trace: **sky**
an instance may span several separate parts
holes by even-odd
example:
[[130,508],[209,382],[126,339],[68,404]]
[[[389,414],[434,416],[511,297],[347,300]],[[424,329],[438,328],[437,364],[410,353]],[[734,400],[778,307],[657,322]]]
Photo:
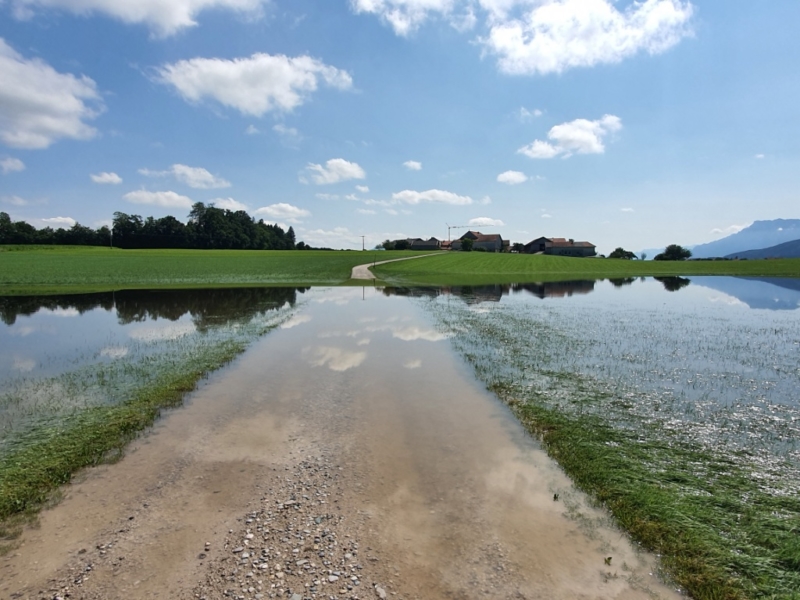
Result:
[[722,238],[757,220],[800,217],[800,35],[800,2],[737,0],[191,0],[0,0],[0,210],[36,226],[109,225],[115,212],[186,220],[194,201],[247,212],[255,218],[294,228],[297,238],[313,246],[356,249],[401,237],[457,238],[470,229],[524,243],[541,236],[588,240],[604,254],[619,246],[635,251],[676,243],[689,246]]

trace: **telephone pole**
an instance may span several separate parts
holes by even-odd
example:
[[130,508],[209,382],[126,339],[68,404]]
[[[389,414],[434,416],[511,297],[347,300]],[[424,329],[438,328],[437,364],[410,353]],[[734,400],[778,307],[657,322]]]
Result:
[[359,237],[362,237],[362,251],[366,250],[365,249],[365,236],[363,235]]

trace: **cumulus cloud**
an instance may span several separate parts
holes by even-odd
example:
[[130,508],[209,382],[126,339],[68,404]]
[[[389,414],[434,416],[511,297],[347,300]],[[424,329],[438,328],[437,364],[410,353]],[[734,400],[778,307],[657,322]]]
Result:
[[286,126],[279,123],[272,127],[274,131],[279,134],[284,142],[289,145],[294,145],[302,141],[302,136],[296,128]]
[[331,247],[356,247],[361,248],[361,241],[360,236],[353,234],[347,227],[336,227],[330,230],[320,229],[309,229],[301,228],[300,232],[304,241],[314,246]]
[[137,190],[126,194],[122,197],[130,203],[156,206],[168,208],[191,208],[193,202],[191,198],[176,193],[172,191],[162,191],[152,192],[144,190]]
[[485,217],[481,217],[477,218],[474,218],[468,221],[468,226],[485,227],[489,227],[504,226],[505,224],[502,220]]
[[517,171],[509,170],[498,175],[496,180],[501,183],[504,183],[510,185],[514,185],[523,183],[529,179],[524,173]]
[[26,60],[0,37],[0,141],[11,147],[31,149],[45,149],[61,138],[84,140],[90,139],[96,135],[96,130],[84,122],[96,117],[103,108],[95,82],[87,77],[60,73],[38,58]]
[[354,188],[358,191],[362,193],[367,193],[370,191],[368,186],[360,185],[358,185]]
[[536,140],[530,144],[521,148],[517,152],[535,159],[547,159],[559,156],[567,158],[574,153],[583,154],[602,154],[606,150],[602,139],[609,134],[618,131],[622,128],[621,118],[607,114],[600,119],[592,121],[585,119],[578,119],[552,127],[547,136],[551,142]]
[[318,185],[330,184],[353,179],[366,179],[366,174],[362,167],[356,163],[340,158],[336,158],[326,161],[325,166],[318,164],[310,163],[306,168],[309,172],[314,183]]
[[392,197],[395,202],[413,205],[424,203],[440,203],[454,205],[468,205],[474,202],[469,196],[463,196],[447,191],[435,189],[420,192],[410,190],[406,190],[393,194]]
[[45,218],[39,219],[37,220],[46,226],[52,227],[56,229],[63,228],[70,228],[74,226],[77,222],[76,220],[70,217],[65,217],[57,216],[59,217]]
[[634,212],[634,209],[629,207],[625,207],[620,210],[623,212],[631,213]]
[[37,9],[45,9],[49,8],[60,9],[79,15],[86,15],[100,13],[128,24],[143,24],[149,27],[154,34],[160,37],[164,37],[174,34],[179,30],[197,25],[196,18],[199,13],[208,9],[225,9],[246,14],[252,18],[261,16],[264,7],[271,0],[86,0],[11,0],[16,18],[28,18],[35,14]]
[[19,159],[12,157],[5,157],[0,159],[0,169],[3,174],[8,174],[14,172],[19,172],[25,170],[25,164]]
[[417,171],[421,170],[422,166],[421,162],[410,160],[403,163],[403,164],[408,170]]
[[518,114],[519,118],[522,122],[530,121],[543,115],[543,111],[539,109],[528,110],[524,107],[520,107]]
[[356,209],[357,214],[368,215],[374,215],[378,213],[374,210],[368,209]]
[[231,183],[225,179],[214,176],[206,169],[199,167],[192,167],[181,164],[174,164],[168,170],[162,171],[152,171],[148,169],[139,169],[139,173],[146,176],[154,177],[173,176],[176,180],[196,189],[214,189],[231,187]]
[[353,12],[373,14],[392,27],[397,35],[408,36],[431,18],[446,18],[459,32],[471,29],[482,19],[487,34],[478,39],[485,52],[497,56],[499,70],[511,74],[535,74],[558,73],[571,68],[618,62],[640,52],[655,54],[664,52],[692,33],[691,24],[694,8],[688,0],[644,0],[629,3],[623,8],[617,8],[615,0],[350,0]]
[[89,174],[92,181],[99,184],[110,184],[114,185],[122,183],[122,178],[117,174],[113,172],[103,172],[96,174]]
[[279,203],[259,208],[253,213],[255,216],[268,217],[275,220],[282,219],[292,223],[300,222],[301,219],[311,215],[310,211],[292,205],[287,203]]
[[689,23],[693,14],[693,5],[681,0],[646,0],[629,4],[625,9],[619,11],[612,0],[554,0],[538,3],[518,18],[500,18],[493,23],[487,36],[481,40],[486,50],[498,56],[498,65],[501,71],[511,74],[536,74],[559,73],[571,68],[618,62],[641,51],[656,54],[666,51],[691,33]]
[[228,210],[233,211],[248,211],[248,206],[229,197],[227,198],[217,198],[209,202],[209,204],[213,204],[216,208]]
[[[351,6],[356,13],[366,13],[375,14],[392,27],[397,35],[406,36],[412,33],[433,14],[450,15],[457,4],[458,0],[351,0]],[[463,14],[459,15],[453,23],[458,28],[470,25],[469,15],[472,13],[468,10]]]
[[311,93],[315,92],[321,83],[342,90],[352,88],[352,78],[347,72],[328,65],[308,56],[291,57],[256,53],[249,57],[230,60],[214,58],[196,58],[165,65],[156,70],[158,82],[173,86],[187,102],[196,103],[209,99],[236,110],[245,115],[259,117],[271,111],[288,112],[303,104]]
[[5,204],[8,204],[14,206],[26,206],[30,204],[28,200],[16,195],[11,196],[6,196],[0,197],[0,201]]

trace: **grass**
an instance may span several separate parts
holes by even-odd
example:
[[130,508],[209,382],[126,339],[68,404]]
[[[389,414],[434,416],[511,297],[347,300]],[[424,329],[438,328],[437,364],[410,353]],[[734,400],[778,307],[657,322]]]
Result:
[[751,261],[633,261],[617,259],[577,258],[538,255],[452,252],[418,261],[407,261],[377,266],[373,272],[381,279],[393,285],[474,285],[498,283],[516,283],[578,279],[618,278],[648,276],[696,275],[713,275],[767,277],[800,277],[800,259],[755,260]]
[[[70,481],[74,473],[83,468],[121,457],[126,444],[156,419],[163,409],[180,405],[186,393],[194,390],[199,380],[228,363],[245,350],[251,341],[273,329],[290,315],[287,309],[280,309],[273,316],[254,318],[242,327],[238,322],[212,333],[198,332],[196,340],[161,343],[161,353],[154,353],[151,347],[131,358],[88,366],[54,377],[58,381],[77,378],[81,384],[72,393],[65,387],[63,397],[53,399],[67,408],[48,406],[34,410],[32,427],[23,426],[5,433],[12,437],[0,453],[0,555],[12,547],[25,524],[33,522],[37,512],[57,497],[59,486]],[[85,395],[90,388],[98,390],[106,401],[69,410],[74,401],[70,394]]]
[[[638,387],[635,372],[623,382],[616,381],[621,371],[604,373],[601,356],[609,356],[615,364],[622,355],[634,360],[637,351],[607,328],[601,328],[591,337],[588,323],[577,318],[572,329],[565,327],[559,315],[538,305],[481,305],[480,312],[448,299],[427,303],[445,331],[451,333],[454,346],[474,368],[478,378],[508,406],[529,432],[533,433],[579,488],[607,509],[642,547],[659,555],[669,577],[697,600],[800,599],[800,502],[796,467],[778,456],[770,462],[760,453],[759,438],[741,447],[715,439],[695,439],[682,424],[693,415],[676,415],[663,395]],[[687,328],[712,366],[695,365],[689,355],[691,373],[710,373],[719,368],[738,370],[738,354],[733,353],[724,337],[709,339]],[[653,352],[643,358],[657,357],[645,371],[657,370],[666,362],[665,387],[675,370],[666,358],[674,341],[671,336],[654,336],[646,327],[638,332],[622,329],[621,336],[644,335]],[[623,305],[618,311],[630,323],[645,315]],[[594,306],[585,310],[596,321],[608,322],[611,316]],[[745,389],[731,410],[748,413]],[[766,402],[792,401],[793,389]],[[792,357],[790,349],[769,354],[773,363],[780,356]],[[562,314],[573,315],[580,307],[573,307]],[[745,377],[740,385],[747,387],[753,384]],[[648,418],[647,405],[657,411]],[[696,426],[709,430],[700,419]],[[751,435],[762,434],[752,427]]]
[[[349,278],[352,267],[369,262],[408,257],[431,253],[403,251],[280,251],[126,250],[90,247],[48,246],[0,246],[0,295],[72,293],[126,289],[197,288],[271,285],[290,286],[354,284]],[[464,253],[452,252],[416,261],[405,261],[376,267],[373,272],[386,282],[399,285],[474,285],[492,283],[517,283],[538,281],[680,275],[720,275],[776,277],[800,277],[800,259],[723,261],[654,262],[485,253]]]
[[339,285],[349,281],[352,267],[373,261],[414,256],[430,252],[388,251],[344,251],[338,252],[320,251],[152,250],[127,250],[91,247],[49,246],[0,246],[0,295],[75,293],[128,289],[197,288],[272,285],[286,286]]

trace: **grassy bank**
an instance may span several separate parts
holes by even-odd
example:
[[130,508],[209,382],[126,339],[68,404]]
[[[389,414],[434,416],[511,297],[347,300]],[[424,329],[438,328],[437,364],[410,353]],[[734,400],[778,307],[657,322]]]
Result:
[[800,259],[790,259],[747,261],[635,261],[612,259],[559,257],[539,255],[452,252],[418,261],[406,261],[377,266],[374,270],[375,274],[386,282],[397,285],[431,284],[450,285],[475,285],[497,283],[519,283],[537,281],[638,277],[643,276],[712,275],[765,277],[800,277]]
[[338,285],[347,282],[354,266],[378,260],[387,260],[425,254],[430,252],[388,251],[342,252],[316,251],[129,250],[89,247],[44,246],[7,246],[0,249],[0,295],[75,293],[126,289],[197,288],[269,285],[283,286]]
[[[598,306],[549,309],[548,305],[482,303],[479,310],[446,297],[426,304],[479,377],[514,413],[581,489],[609,510],[621,527],[646,549],[658,554],[668,575],[696,600],[737,600],[749,598],[800,599],[800,481],[797,464],[788,455],[770,452],[797,438],[794,430],[779,434],[780,422],[796,422],[796,408],[785,407],[786,415],[772,412],[792,398],[765,398],[763,423],[753,421],[761,410],[748,403],[748,388],[758,387],[750,378],[758,375],[760,357],[750,358],[750,349],[777,336],[776,325],[765,323],[757,344],[743,343],[741,352],[721,332],[725,330],[722,317],[701,332],[693,329],[709,321],[703,316],[681,322],[681,329],[696,338],[697,352],[687,355],[681,335],[658,334],[676,320],[668,313],[659,320],[650,313],[622,307],[616,312]],[[741,400],[705,414],[703,404],[716,404],[702,388],[697,391],[703,402],[669,389],[673,379],[684,375],[675,365],[687,361],[688,386],[741,389]],[[787,356],[778,342],[763,361],[782,364]],[[792,367],[780,380],[773,376],[771,385],[788,386],[798,375]],[[695,364],[698,355],[722,369]],[[630,337],[646,340],[641,347],[625,342]],[[638,381],[640,373],[655,374],[651,381]],[[739,383],[733,381],[737,372],[749,372]],[[798,332],[795,326],[784,334],[793,339]]]

